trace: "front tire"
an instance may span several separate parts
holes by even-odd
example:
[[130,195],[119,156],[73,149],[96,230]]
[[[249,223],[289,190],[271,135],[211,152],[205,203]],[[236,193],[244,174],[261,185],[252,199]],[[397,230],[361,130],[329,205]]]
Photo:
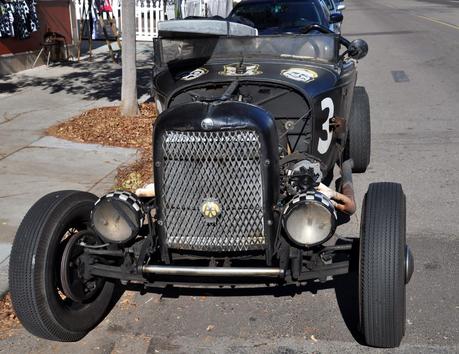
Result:
[[400,184],[392,183],[374,183],[370,185],[363,204],[360,241],[359,270],[359,291],[360,329],[366,344],[373,347],[390,348],[399,346],[405,332],[406,310],[405,280],[406,214],[405,197]]
[[25,328],[31,333],[42,338],[58,341],[76,341],[82,338],[104,318],[116,299],[116,284],[108,281],[99,282],[100,287],[93,297],[84,301],[75,301],[65,295],[60,279],[61,263],[66,246],[78,232],[86,229],[89,221],[90,211],[98,197],[89,193],[77,191],[61,191],[48,194],[35,203],[25,216],[17,232],[13,245],[10,258],[9,275],[9,281],[12,303],[18,317]]

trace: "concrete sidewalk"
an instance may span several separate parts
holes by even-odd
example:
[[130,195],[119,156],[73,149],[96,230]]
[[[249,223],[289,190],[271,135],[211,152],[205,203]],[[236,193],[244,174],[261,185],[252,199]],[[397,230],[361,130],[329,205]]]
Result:
[[[49,127],[91,108],[118,104],[120,95],[121,71],[120,65],[112,63],[107,59],[100,49],[93,63],[83,61],[79,64],[73,64],[51,67],[40,67],[0,78],[0,295],[7,291],[7,270],[10,247],[18,226],[27,211],[35,201],[47,193],[58,190],[71,189],[90,191],[100,195],[112,187],[117,168],[122,164],[134,160],[136,156],[135,150],[74,143],[46,136],[44,132]],[[151,51],[148,44],[144,44],[138,48],[139,83],[139,97],[146,98],[148,90]]]

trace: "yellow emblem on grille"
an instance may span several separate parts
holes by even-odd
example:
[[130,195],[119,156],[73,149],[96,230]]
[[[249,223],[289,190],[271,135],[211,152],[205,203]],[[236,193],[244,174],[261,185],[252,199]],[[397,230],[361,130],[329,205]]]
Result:
[[221,212],[221,207],[217,201],[213,200],[205,200],[201,206],[201,213],[202,213],[204,217],[211,219],[216,218]]

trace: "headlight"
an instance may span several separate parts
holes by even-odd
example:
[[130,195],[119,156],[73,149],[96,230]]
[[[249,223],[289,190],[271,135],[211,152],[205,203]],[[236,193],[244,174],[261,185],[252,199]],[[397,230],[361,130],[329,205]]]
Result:
[[301,246],[312,246],[320,244],[328,240],[333,234],[336,228],[336,221],[337,217],[336,212],[331,202],[326,196],[319,192],[312,191],[295,196],[287,205],[284,210],[283,219],[283,226],[289,238],[295,243]]
[[91,214],[91,226],[95,231],[105,242],[114,243],[123,243],[128,241],[137,236],[143,224],[144,214],[139,200],[134,193],[126,192],[112,192],[102,197],[96,202]]

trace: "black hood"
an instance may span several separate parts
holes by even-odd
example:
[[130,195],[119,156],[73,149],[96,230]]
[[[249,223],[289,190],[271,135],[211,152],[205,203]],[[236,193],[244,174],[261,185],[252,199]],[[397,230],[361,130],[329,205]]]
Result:
[[[153,81],[155,91],[168,102],[177,93],[191,87],[220,83],[230,82],[237,79],[241,82],[263,82],[281,84],[292,88],[307,98],[317,96],[335,86],[340,77],[335,66],[330,64],[326,64],[311,62],[300,62],[297,60],[290,61],[285,59],[281,61],[271,60],[247,59],[242,64],[237,62],[232,63],[227,61],[207,63],[200,65],[193,64],[193,65],[168,66],[156,74]],[[306,70],[311,76],[310,81],[291,78],[290,72],[300,72]],[[237,67],[243,67],[240,74],[235,73]],[[197,73],[195,78],[192,73]]]

